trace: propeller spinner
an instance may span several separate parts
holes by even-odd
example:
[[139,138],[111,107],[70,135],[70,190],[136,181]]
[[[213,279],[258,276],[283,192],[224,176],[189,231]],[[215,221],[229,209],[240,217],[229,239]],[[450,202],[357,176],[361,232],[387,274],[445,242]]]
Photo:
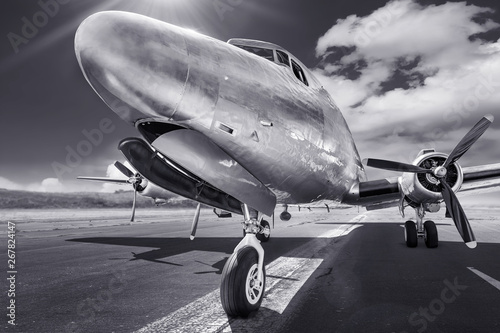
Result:
[[376,168],[387,170],[414,173],[429,173],[434,175],[439,181],[442,196],[448,210],[463,240],[469,248],[475,248],[477,243],[469,222],[465,213],[459,201],[451,187],[446,182],[446,177],[448,170],[448,166],[458,161],[484,133],[495,119],[492,115],[486,115],[466,134],[448,156],[443,165],[426,169],[415,165],[392,161],[373,159],[366,159],[363,161],[365,165]]

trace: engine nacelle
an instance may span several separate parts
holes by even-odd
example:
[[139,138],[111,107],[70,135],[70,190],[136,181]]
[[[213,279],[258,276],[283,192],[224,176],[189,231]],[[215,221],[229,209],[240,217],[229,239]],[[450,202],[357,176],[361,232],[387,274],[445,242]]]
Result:
[[[171,192],[166,190],[155,184],[151,182],[148,182],[147,186],[144,187],[142,191],[139,191],[140,194],[144,196],[150,197],[154,199],[159,198],[168,198],[173,196],[174,194]],[[164,204],[162,203],[157,203],[155,200],[155,204]]]
[[289,221],[291,218],[291,214],[287,211],[283,211],[280,215],[280,219],[283,221]]
[[144,178],[141,182],[140,186],[137,191],[142,195],[147,197],[151,197],[153,199],[156,206],[164,205],[168,202],[166,198],[168,198],[176,195],[169,191],[164,189],[157,185],[151,182],[149,182]]
[[[423,203],[435,203],[443,200],[441,192],[440,180],[430,173],[425,174],[407,173],[403,173],[399,180],[400,187],[410,205],[414,203],[418,204]],[[427,169],[443,165],[449,155],[427,150],[421,152],[413,164],[421,167]],[[447,167],[446,181],[455,193],[460,189],[463,182],[463,172],[461,166],[455,162]]]
[[164,198],[171,192],[189,199],[214,207],[227,211],[242,214],[241,206],[241,202],[230,195],[212,186],[181,169],[163,156],[159,154],[148,143],[141,139],[135,138],[128,138],[120,141],[119,148],[127,159],[136,170],[150,182],[143,188],[138,189],[142,195],[154,198]]

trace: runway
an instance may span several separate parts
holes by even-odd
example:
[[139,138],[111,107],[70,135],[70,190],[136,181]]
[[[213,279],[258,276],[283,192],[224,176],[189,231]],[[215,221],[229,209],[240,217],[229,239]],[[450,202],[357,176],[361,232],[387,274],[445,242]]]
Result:
[[[2,323],[5,332],[340,332],[498,332],[500,328],[500,229],[499,224],[500,210],[465,207],[478,241],[478,247],[471,251],[462,242],[451,220],[443,218],[444,213],[430,215],[437,223],[440,239],[439,248],[427,249],[421,239],[418,248],[408,249],[404,243],[402,221],[396,209],[368,212],[356,208],[308,212],[291,209],[292,220],[286,223],[276,219],[270,242],[264,244],[267,276],[266,295],[259,312],[246,319],[227,319],[218,301],[218,291],[223,265],[242,237],[241,216],[219,220],[210,210],[202,210],[197,237],[194,241],[188,240],[193,211],[138,210],[135,223],[128,222],[128,211],[1,211],[1,247],[7,249],[6,220],[16,223],[16,327]],[[10,288],[3,278],[2,291]]]

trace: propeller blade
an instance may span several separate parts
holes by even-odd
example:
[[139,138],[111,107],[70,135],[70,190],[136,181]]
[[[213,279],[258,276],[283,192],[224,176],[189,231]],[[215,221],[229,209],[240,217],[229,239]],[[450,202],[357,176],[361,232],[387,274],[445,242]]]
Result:
[[363,162],[366,166],[387,170],[403,172],[420,173],[432,173],[432,170],[423,168],[410,164],[385,160],[374,159],[368,158],[370,159],[364,159]]
[[81,180],[100,181],[113,183],[124,184],[128,184],[128,180],[124,179],[120,179],[104,177],[89,177],[79,176],[76,178]]
[[453,220],[456,226],[458,231],[466,244],[470,248],[475,248],[477,245],[473,232],[464,211],[451,187],[443,180],[441,182],[443,198],[446,204],[447,209]]
[[201,205],[202,204],[198,203],[193,220],[191,228],[190,240],[194,240],[196,233],[198,223],[199,219]]
[[135,185],[134,186],[134,191],[133,204],[132,209],[131,222],[134,222],[135,214],[136,205],[137,189]]
[[493,115],[486,115],[467,133],[452,151],[443,165],[446,168],[451,164],[455,162],[463,156],[470,148],[482,135],[486,131],[493,121],[494,119]]
[[114,165],[121,173],[130,178],[133,177],[134,177],[135,174],[128,168],[125,165],[118,161],[117,160],[114,164]]

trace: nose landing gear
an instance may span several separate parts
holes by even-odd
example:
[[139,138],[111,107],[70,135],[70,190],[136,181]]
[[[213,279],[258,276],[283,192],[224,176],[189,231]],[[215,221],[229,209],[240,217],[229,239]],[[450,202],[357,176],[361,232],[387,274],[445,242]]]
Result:
[[[259,225],[259,230],[256,234],[257,239],[261,242],[268,242],[270,238],[271,232],[271,230],[269,222],[265,220],[262,220]],[[246,235],[246,231],[247,230],[243,229],[243,237],[247,236]]]
[[259,237],[263,237],[269,239],[270,233],[269,222],[262,220],[259,224],[258,212],[243,204],[243,209],[245,221],[245,236],[237,246],[225,265],[222,274],[222,279],[220,289],[221,300],[222,306],[228,316],[237,317],[235,316],[247,317],[250,313],[259,309],[264,295],[265,285],[264,250],[260,243]]

